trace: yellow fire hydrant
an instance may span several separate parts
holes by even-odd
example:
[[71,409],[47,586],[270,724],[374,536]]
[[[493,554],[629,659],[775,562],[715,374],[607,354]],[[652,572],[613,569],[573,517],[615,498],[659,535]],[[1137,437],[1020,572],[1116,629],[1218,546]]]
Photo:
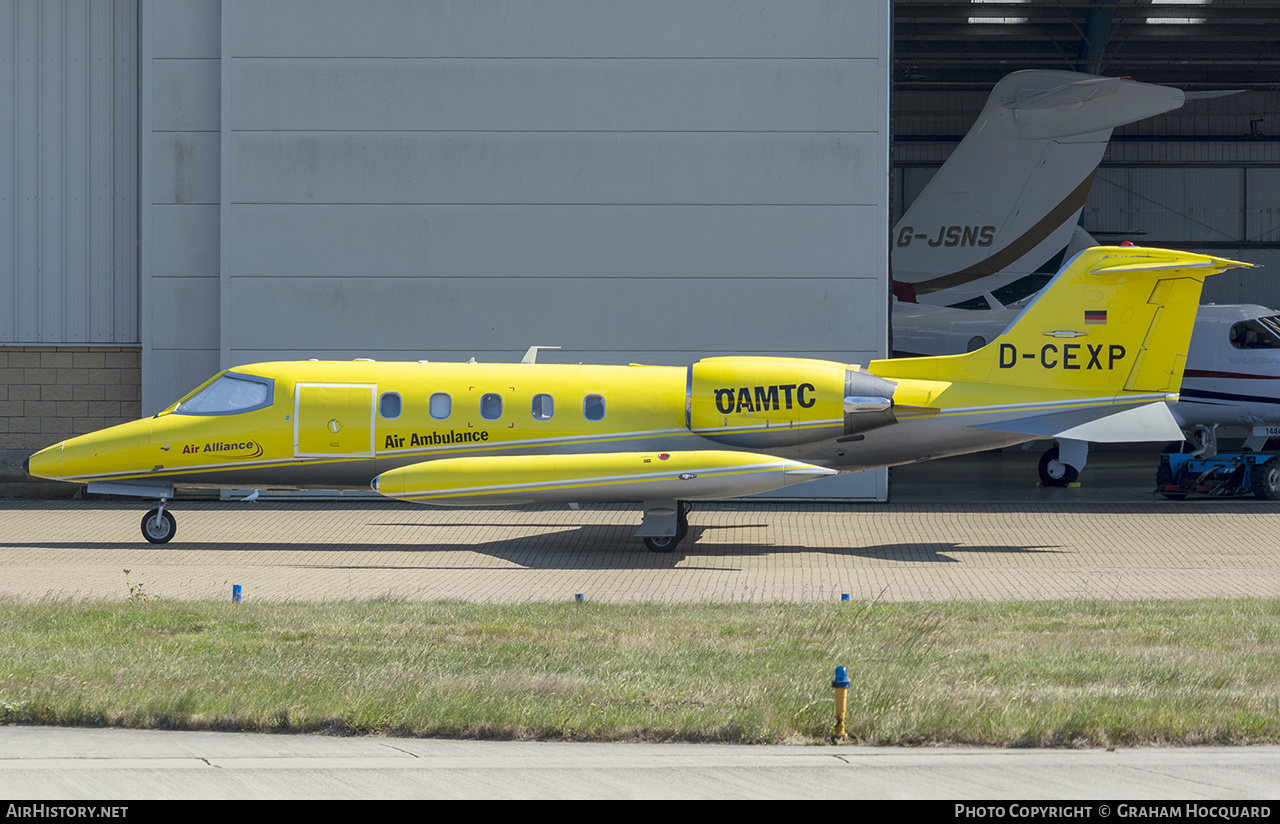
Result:
[[838,666],[835,670],[835,677],[832,683],[835,693],[836,726],[833,735],[834,740],[847,740],[848,737],[845,730],[845,720],[847,704],[847,694],[850,683],[845,666]]

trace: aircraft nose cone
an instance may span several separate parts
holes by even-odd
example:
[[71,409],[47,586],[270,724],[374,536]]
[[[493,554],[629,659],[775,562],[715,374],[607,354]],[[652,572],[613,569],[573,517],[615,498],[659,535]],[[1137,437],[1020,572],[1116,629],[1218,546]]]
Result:
[[59,443],[36,452],[28,456],[23,462],[23,470],[29,477],[47,479],[58,479],[62,473],[62,456],[63,444]]

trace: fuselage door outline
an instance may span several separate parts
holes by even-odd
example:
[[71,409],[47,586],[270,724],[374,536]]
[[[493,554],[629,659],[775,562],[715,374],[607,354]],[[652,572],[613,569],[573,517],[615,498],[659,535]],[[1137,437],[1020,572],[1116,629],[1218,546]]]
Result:
[[[377,384],[333,383],[300,383],[295,384],[293,440],[294,457],[349,457],[370,458],[375,456]],[[330,425],[336,423],[340,432],[341,428],[367,426],[368,438],[359,442],[365,449],[355,450],[338,447],[334,449],[316,449],[316,435],[327,429],[325,436],[340,434]],[[303,403],[304,390],[350,390],[338,393],[328,392],[328,403],[332,404],[336,393],[342,395],[359,407],[358,419],[343,415],[330,415],[325,401],[309,401],[305,407]],[[343,422],[342,417],[348,417],[348,421]]]

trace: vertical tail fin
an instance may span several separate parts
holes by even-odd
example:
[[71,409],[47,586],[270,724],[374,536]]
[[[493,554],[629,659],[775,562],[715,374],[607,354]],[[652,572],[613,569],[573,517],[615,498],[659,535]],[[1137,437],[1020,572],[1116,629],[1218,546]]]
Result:
[[896,360],[891,371],[895,377],[911,377],[1102,393],[1174,393],[1178,392],[1204,278],[1228,269],[1252,265],[1217,257],[1162,249],[1131,247],[1095,247],[1075,255],[1002,335],[982,349],[963,355]]
[[[1183,106],[1185,96],[1180,90],[1122,79],[1059,71],[1020,71],[1006,76],[994,87],[976,123],[895,226],[893,257],[894,278],[901,291],[918,297],[942,293],[923,302],[951,304],[1003,285],[1034,272],[1068,245],[1113,128]],[[984,278],[982,287],[970,284]]]

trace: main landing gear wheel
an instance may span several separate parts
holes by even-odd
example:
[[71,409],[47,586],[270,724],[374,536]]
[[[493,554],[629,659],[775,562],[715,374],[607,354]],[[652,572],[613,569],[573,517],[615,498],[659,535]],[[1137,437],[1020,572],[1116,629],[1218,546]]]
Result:
[[1055,446],[1045,451],[1039,462],[1039,475],[1042,485],[1053,487],[1064,487],[1078,480],[1078,470],[1068,464],[1062,462],[1059,458],[1059,448]]
[[687,517],[691,507],[687,502],[678,502],[677,525],[677,532],[675,536],[647,537],[643,539],[646,546],[650,551],[658,553],[668,553],[674,550],[686,536],[688,531],[688,521]]
[[171,513],[160,508],[156,508],[148,512],[144,517],[141,524],[143,536],[151,543],[161,544],[169,542],[176,532],[176,520]]
[[651,551],[657,553],[668,553],[674,550],[679,543],[682,536],[678,535],[674,536],[648,537],[643,539],[645,546]]

